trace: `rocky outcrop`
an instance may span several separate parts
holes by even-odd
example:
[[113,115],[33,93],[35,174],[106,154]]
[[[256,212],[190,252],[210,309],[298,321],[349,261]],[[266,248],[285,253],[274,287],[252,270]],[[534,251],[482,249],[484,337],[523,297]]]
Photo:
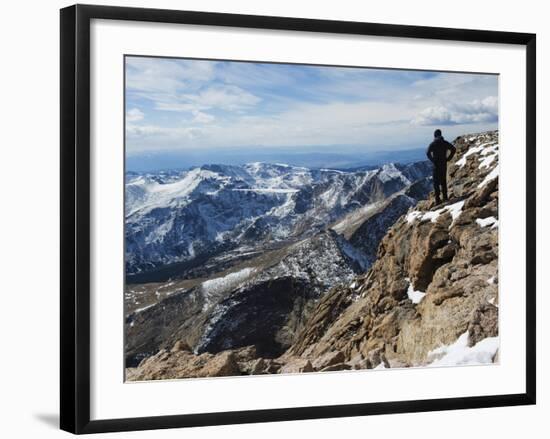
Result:
[[[239,374],[286,373],[423,366],[437,359],[439,364],[449,364],[440,358],[448,350],[444,347],[459,345],[465,350],[484,343],[492,350],[461,364],[475,364],[498,359],[498,131],[456,138],[457,155],[449,164],[448,175],[450,201],[435,207],[432,199],[418,202],[406,212],[387,230],[378,247],[375,261],[367,272],[335,285],[315,301],[305,320],[296,327],[285,352],[274,358],[253,347],[237,348],[230,347],[216,354],[189,352],[184,345],[170,350],[166,348],[128,371],[127,376],[130,380],[182,377],[216,376],[227,373]],[[361,228],[361,224],[343,239],[348,239]],[[245,339],[242,344],[257,345],[253,339]],[[332,228],[338,235],[345,229]]]
[[400,219],[388,232],[380,244],[376,261],[369,272],[345,287],[336,288],[318,307],[287,354],[315,359],[335,349],[344,353],[348,361],[359,355],[366,359],[375,352],[380,353],[373,363],[387,362],[387,365],[412,366],[425,364],[429,352],[442,345],[450,345],[462,334],[468,332],[470,346],[487,337],[498,335],[498,165],[498,133],[492,132],[479,135],[460,138],[455,141],[458,152],[455,159],[449,165],[450,201],[444,205],[434,207],[432,200],[421,202]]
[[173,351],[161,350],[157,354],[146,359],[141,363],[138,368],[126,368],[126,379],[132,381],[136,381],[166,379],[173,379],[185,377],[196,378],[207,377],[231,376],[240,374],[234,353],[230,351],[223,352],[215,355],[207,353],[200,355],[194,355],[187,351]]
[[313,372],[313,367],[311,363],[308,359],[298,358],[289,358],[286,362],[281,368],[278,372],[281,373],[294,373],[309,372]]
[[345,216],[330,227],[354,250],[356,258],[365,272],[373,264],[376,259],[378,246],[389,228],[410,208],[416,205],[419,201],[427,198],[430,192],[432,184],[430,179],[426,177],[416,181],[406,188],[394,194],[382,202],[368,205]]

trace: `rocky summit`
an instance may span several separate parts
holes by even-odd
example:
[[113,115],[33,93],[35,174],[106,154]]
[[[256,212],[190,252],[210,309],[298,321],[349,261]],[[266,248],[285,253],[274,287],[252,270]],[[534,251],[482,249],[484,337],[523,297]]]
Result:
[[[416,190],[426,194],[425,183],[413,183],[367,209],[346,212],[320,235],[303,245],[314,246],[305,250],[318,249],[317,258],[327,253],[326,248],[339,249],[333,262],[342,264],[349,268],[330,271],[325,265],[324,284],[316,284],[305,273],[299,288],[279,279],[275,289],[259,288],[251,296],[240,286],[247,308],[263,316],[278,343],[275,348],[263,345],[253,338],[254,329],[250,320],[243,323],[241,313],[225,314],[224,327],[213,328],[221,321],[212,316],[199,334],[189,338],[190,330],[169,329],[172,336],[149,346],[149,353],[127,368],[126,378],[130,380],[351,370],[356,369],[482,364],[498,362],[498,131],[461,136],[454,141],[458,153],[448,165],[449,201],[435,206],[433,198],[414,197]],[[281,264],[305,260],[305,253],[295,248],[272,258],[272,262],[254,274],[267,283],[267,271],[280,269]],[[287,308],[272,313],[283,317],[279,323],[268,317],[271,303],[266,296],[284,295],[294,291]],[[216,307],[226,300],[225,309],[238,309],[238,296],[220,294]],[[201,310],[206,306],[198,298],[193,311],[199,323]],[[224,332],[240,339],[238,343],[225,343]],[[128,315],[127,326],[145,316]],[[151,337],[146,336],[135,345],[147,344]],[[174,310],[185,308],[182,301]],[[378,251],[371,250],[373,241]],[[302,268],[307,273],[306,263]]]

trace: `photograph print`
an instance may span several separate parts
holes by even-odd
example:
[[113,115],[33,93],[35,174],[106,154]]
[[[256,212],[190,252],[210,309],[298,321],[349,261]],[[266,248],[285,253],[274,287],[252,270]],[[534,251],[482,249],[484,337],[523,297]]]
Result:
[[126,381],[135,381],[303,373],[363,373],[398,368],[491,365],[499,362],[498,202],[499,148],[498,75],[475,73],[136,56],[125,56],[125,216],[124,363]]

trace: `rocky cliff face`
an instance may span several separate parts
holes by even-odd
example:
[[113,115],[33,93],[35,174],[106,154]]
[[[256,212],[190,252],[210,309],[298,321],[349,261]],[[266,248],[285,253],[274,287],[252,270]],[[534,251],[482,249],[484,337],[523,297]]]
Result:
[[432,200],[421,202],[400,218],[388,232],[380,244],[376,261],[368,273],[349,284],[335,289],[323,299],[295,343],[285,355],[306,358],[317,358],[329,352],[341,351],[347,361],[368,360],[373,367],[383,362],[385,367],[422,365],[433,361],[429,354],[439,347],[454,344],[466,332],[469,347],[483,339],[498,336],[498,133],[492,132],[484,134],[459,138],[454,142],[458,152],[455,159],[449,164],[450,200],[446,205],[434,206]]
[[[362,274],[353,274],[334,283],[330,291],[315,301],[305,320],[293,328],[293,336],[287,338],[285,352],[278,356],[266,355],[251,338],[243,341],[245,347],[224,349],[223,338],[219,338],[218,353],[191,352],[188,345],[174,339],[156,354],[142,361],[138,367],[128,369],[127,378],[133,380],[267,373],[286,373],[373,368],[411,367],[429,365],[484,364],[498,359],[498,131],[460,137],[454,141],[458,152],[448,168],[450,202],[435,207],[432,199],[418,202],[405,193],[397,194],[360,221],[353,217],[332,226],[332,236],[350,243],[368,242],[369,234],[360,229],[370,220],[372,234],[381,233],[372,225],[381,224],[383,230],[385,206],[399,202],[402,214],[385,233],[370,269]],[[289,286],[281,285],[279,295]],[[302,294],[312,294],[308,286]]]

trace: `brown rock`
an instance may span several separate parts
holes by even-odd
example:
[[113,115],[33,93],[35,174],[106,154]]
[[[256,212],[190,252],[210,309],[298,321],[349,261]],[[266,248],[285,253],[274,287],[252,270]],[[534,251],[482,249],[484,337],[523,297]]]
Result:
[[368,369],[372,369],[382,364],[386,368],[390,368],[390,364],[386,358],[381,347],[373,350],[369,352],[366,363]]
[[318,358],[313,361],[312,365],[315,370],[320,370],[335,364],[344,362],[345,358],[344,354],[340,351],[331,351],[324,354]]
[[434,255],[434,259],[438,259],[444,263],[449,261],[453,258],[456,253],[457,249],[457,245],[455,243],[451,242],[444,246],[445,247],[440,248],[436,251]]
[[397,300],[401,300],[405,298],[409,286],[409,282],[404,278],[400,278],[390,283],[388,291],[391,296]]
[[236,358],[234,353],[230,351],[226,351],[221,353],[217,355],[209,362],[205,366],[201,371],[201,376],[206,376],[210,377],[219,376],[230,376],[239,374],[239,369],[236,362]]
[[249,345],[251,346],[246,346],[242,348],[236,349],[233,350],[235,357],[236,361],[249,361],[257,358],[258,356],[256,348],[254,345]]
[[187,343],[183,341],[179,340],[174,345],[171,351],[171,352],[186,351],[191,352],[191,349]]
[[468,331],[469,335],[468,340],[468,345],[473,346],[483,339],[489,337],[494,337],[498,335],[498,308],[492,304],[486,303],[481,305],[472,313],[472,318],[468,327]]
[[195,355],[187,351],[178,351],[172,352],[162,351],[157,354],[145,360],[136,368],[127,375],[127,379],[132,381],[183,378],[225,376],[240,375],[240,371],[236,362],[234,353],[230,351],[226,351],[215,355],[209,353],[205,353],[200,355]]
[[465,204],[465,208],[477,207],[481,206],[487,202],[492,192],[494,192],[498,187],[498,177],[483,185],[484,186],[476,191],[473,196],[470,197]]
[[264,368],[265,373],[272,374],[278,373],[282,366],[282,364],[272,359],[264,359],[264,360],[266,364],[265,370]]
[[313,367],[311,363],[308,359],[298,358],[293,358],[279,369],[278,373],[284,374],[285,373],[294,373],[313,372]]
[[320,369],[321,372],[330,371],[334,371],[349,370],[352,368],[349,364],[343,362],[339,363],[338,363],[324,367],[325,368]]
[[361,353],[358,353],[350,359],[347,363],[351,368],[352,369],[358,369],[356,370],[362,369],[366,369],[367,367],[366,360]]
[[409,276],[413,283],[415,290],[425,291],[432,280],[434,273],[445,261],[439,260],[435,256],[437,250],[445,246],[449,241],[449,231],[436,223],[435,225],[431,222],[423,226],[418,226],[413,232],[412,240],[413,240],[412,246],[413,250],[410,255],[410,263]]
[[251,374],[259,374],[266,373],[267,367],[267,365],[264,359],[260,358],[256,360],[253,363],[251,370]]
[[361,360],[352,364],[349,363],[352,369],[357,370],[361,370],[368,369],[368,361],[367,359],[363,359]]

